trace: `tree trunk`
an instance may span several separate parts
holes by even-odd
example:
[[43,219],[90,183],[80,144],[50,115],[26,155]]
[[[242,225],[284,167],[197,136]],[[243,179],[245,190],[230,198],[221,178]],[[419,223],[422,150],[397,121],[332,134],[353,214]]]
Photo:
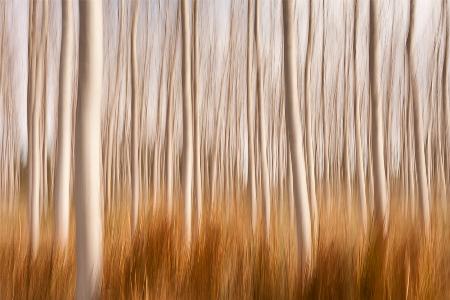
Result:
[[384,237],[387,233],[388,223],[389,219],[387,194],[386,185],[386,177],[384,159],[383,134],[383,113],[382,100],[379,95],[378,87],[378,82],[380,59],[378,56],[378,25],[375,17],[378,12],[376,9],[377,1],[371,0],[370,5],[370,49],[373,49],[369,54],[369,62],[371,93],[372,115],[372,149],[374,189],[374,199],[375,217],[377,225],[382,232]]
[[79,0],[80,14],[79,81],[75,149],[75,179],[76,223],[76,246],[77,278],[76,295],[77,299],[93,299],[99,297],[102,271],[102,223],[100,183],[101,117],[103,59],[103,34],[102,1],[85,1]]
[[27,113],[28,151],[27,161],[28,165],[28,197],[29,201],[28,205],[29,213],[30,247],[31,254],[34,258],[37,252],[39,237],[39,192],[35,185],[36,181],[35,170],[35,153],[37,149],[35,146],[35,132],[38,128],[35,121],[35,110],[36,80],[37,58],[36,51],[38,43],[37,44],[36,11],[36,3],[29,1],[29,44],[28,49],[29,63],[28,70]]
[[354,93],[354,119],[356,163],[356,174],[358,183],[361,220],[364,234],[366,234],[368,229],[367,212],[367,208],[365,178],[362,144],[361,137],[362,137],[361,130],[361,99],[359,96],[357,72],[358,60],[357,54],[358,48],[357,49],[358,25],[359,1],[356,0],[354,16],[354,52],[353,59]]
[[315,158],[314,158],[311,126],[311,105],[308,91],[309,85],[309,70],[312,53],[312,15],[312,0],[310,0],[309,5],[308,37],[308,41],[304,73],[304,100],[306,135],[306,148],[308,173],[308,177],[309,199],[311,211],[312,225],[312,232],[315,244],[318,242],[319,218],[318,213],[318,209],[316,197],[315,163]]
[[254,123],[252,115],[254,106],[253,91],[253,79],[252,75],[253,57],[253,51],[254,39],[252,34],[253,30],[252,30],[254,21],[253,8],[253,0],[248,0],[248,23],[247,46],[247,119],[248,141],[248,189],[251,202],[251,216],[253,233],[256,233],[257,217],[256,186],[254,144],[254,129],[253,127]]
[[198,63],[197,30],[198,0],[193,0],[193,69],[193,75],[192,82],[193,92],[194,134],[194,165],[195,171],[194,182],[195,194],[197,206],[197,221],[198,231],[201,227],[202,213],[202,207],[203,203],[202,198],[201,165],[200,148],[200,119],[198,89]]
[[308,196],[307,183],[303,146],[298,98],[297,81],[297,53],[295,40],[294,21],[294,5],[293,1],[283,1],[283,25],[285,41],[284,44],[284,64],[286,92],[286,120],[288,140],[291,153],[293,176],[296,217],[297,217],[297,237],[299,257],[299,266],[301,271],[308,271],[312,266],[311,220]]
[[172,139],[173,133],[173,92],[174,62],[175,58],[175,45],[173,49],[172,61],[170,62],[170,66],[168,70],[169,74],[167,79],[169,82],[168,86],[169,90],[168,91],[166,117],[166,130],[165,147],[166,151],[165,156],[166,188],[167,210],[167,214],[168,220],[172,220],[173,210],[173,164],[174,166],[173,159],[174,161],[173,152],[173,143]]
[[[419,195],[420,214],[422,226],[427,236],[430,232],[430,214],[429,195],[425,157],[422,110],[421,101],[424,97],[419,89],[419,85],[417,77],[420,71],[419,68],[419,60],[424,58],[419,57],[421,51],[413,52],[416,50],[415,29],[414,16],[414,2],[409,5],[411,5],[410,14],[410,22],[408,42],[408,50],[410,70],[413,112],[414,128],[414,138],[415,158],[417,174],[417,179]],[[417,44],[424,41],[417,40]]]
[[138,75],[137,52],[136,46],[138,18],[139,12],[139,0],[134,1],[134,11],[131,38],[131,58],[132,70],[131,74],[132,78],[132,86],[131,129],[131,178],[132,192],[131,215],[131,229],[132,235],[136,230],[138,222],[138,217],[140,194],[140,186],[139,141],[139,114],[140,108],[138,96]]
[[72,143],[72,103],[73,87],[74,55],[74,31],[73,8],[73,0],[62,1],[62,39],[60,61],[60,70],[58,118],[58,145],[56,157],[57,158],[54,189],[55,211],[55,233],[58,246],[62,248],[67,247],[69,232],[70,185]]
[[255,0],[255,24],[254,22],[255,29],[256,49],[257,59],[257,90],[259,122],[258,127],[259,133],[261,168],[262,193],[263,199],[263,214],[265,222],[265,229],[266,237],[269,238],[270,234],[270,217],[271,213],[270,186],[267,158],[267,143],[266,128],[267,124],[265,118],[266,109],[265,108],[265,104],[263,98],[263,85],[261,50],[260,35],[258,28],[259,18],[259,1]]
[[183,154],[182,177],[182,184],[184,200],[185,228],[185,238],[188,245],[191,243],[192,228],[192,211],[192,190],[193,168],[193,141],[192,118],[191,85],[191,42],[189,4],[187,0],[181,0],[182,34],[182,83],[183,105]]

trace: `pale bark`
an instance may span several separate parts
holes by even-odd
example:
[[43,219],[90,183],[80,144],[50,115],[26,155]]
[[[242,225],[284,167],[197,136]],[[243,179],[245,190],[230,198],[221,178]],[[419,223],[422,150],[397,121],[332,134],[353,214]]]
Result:
[[254,145],[254,123],[252,115],[254,106],[253,91],[253,79],[252,75],[253,57],[253,51],[254,39],[252,34],[253,30],[252,30],[254,21],[253,7],[253,0],[248,0],[248,12],[247,55],[247,112],[248,148],[248,188],[251,204],[251,216],[253,233],[256,233],[257,217],[256,186]]
[[[367,233],[368,226],[367,215],[366,189],[365,182],[365,177],[363,157],[362,151],[361,130],[361,119],[360,104],[358,98],[355,93],[354,111],[355,111],[354,119],[355,117],[355,135],[356,157],[356,168],[358,184],[359,198],[361,216],[361,220],[363,227],[364,233]],[[355,74],[356,77],[356,71]]]
[[27,122],[28,144],[27,162],[28,164],[28,202],[30,241],[30,250],[33,257],[35,256],[37,251],[39,238],[39,193],[36,193],[35,178],[35,166],[34,161],[36,147],[34,147],[35,141],[35,137],[34,128],[37,128],[34,116],[35,104],[36,68],[36,56],[37,41],[36,34],[36,3],[29,1],[29,24],[28,59],[29,59],[28,72],[27,103]]
[[353,61],[354,91],[354,127],[355,133],[356,175],[358,183],[360,210],[361,220],[364,234],[366,234],[368,229],[367,212],[366,189],[363,155],[362,151],[361,116],[361,98],[359,97],[358,88],[357,65],[359,62],[356,51],[357,47],[358,21],[358,9],[359,1],[356,0],[355,6],[354,21],[354,57]]
[[30,205],[31,211],[31,227],[30,231],[31,237],[31,248],[32,256],[35,257],[38,249],[40,236],[40,223],[41,179],[42,169],[41,150],[39,140],[40,142],[40,119],[42,106],[40,102],[42,99],[42,86],[43,68],[42,61],[38,58],[36,72],[37,76],[36,81],[36,90],[34,96],[35,96],[32,107],[32,127],[30,132],[32,136],[32,141],[31,146],[32,156],[30,160],[32,173],[31,201]]
[[311,220],[308,196],[306,171],[302,137],[299,106],[298,107],[297,72],[297,65],[296,61],[297,55],[294,26],[294,5],[293,1],[283,1],[283,25],[285,42],[284,43],[284,52],[285,72],[284,77],[286,88],[286,120],[288,139],[291,154],[293,174],[295,206],[297,221],[297,237],[299,257],[299,266],[301,271],[309,270],[312,266],[312,249],[311,226]]
[[295,211],[294,196],[294,192],[292,168],[292,161],[291,154],[289,150],[289,146],[287,146],[287,169],[288,174],[287,175],[288,202],[289,218],[289,223],[292,229],[295,225]]
[[[450,139],[449,140],[450,120],[449,90],[450,68],[449,64],[450,48],[449,44],[450,42],[449,38],[450,28],[450,6],[447,0],[444,4],[445,14],[445,34],[444,45],[445,49],[444,52],[443,75],[443,99],[442,97],[443,105],[443,115],[442,142],[443,150],[441,154],[443,156],[442,165],[442,172],[444,181],[448,175],[448,160],[449,162],[448,154],[449,154],[448,150]],[[447,212],[448,191],[445,184],[444,184],[445,190],[443,199],[442,200],[445,208],[444,215],[446,220]]]
[[370,82],[371,88],[372,122],[372,149],[374,192],[373,196],[374,200],[375,220],[384,237],[387,233],[389,219],[388,204],[384,158],[383,135],[383,104],[379,89],[378,76],[380,76],[380,66],[382,58],[378,55],[378,34],[378,26],[382,25],[377,23],[376,16],[378,13],[377,0],[371,0],[370,5],[370,49],[372,50],[369,54]]
[[[34,44],[35,50],[35,71],[34,76],[35,84],[33,84],[34,90],[32,94],[31,114],[31,119],[29,134],[31,134],[31,161],[28,162],[31,164],[31,171],[32,181],[30,203],[30,249],[32,257],[36,257],[39,245],[40,233],[40,206],[42,199],[43,181],[41,177],[43,173],[42,144],[42,116],[44,93],[44,78],[45,74],[44,70],[45,64],[44,60],[46,36],[47,29],[45,25],[48,15],[48,2],[44,0],[44,12],[42,28],[34,30],[40,30],[40,39]],[[32,8],[36,10],[36,3]],[[34,22],[34,27],[37,25]]]
[[194,129],[194,166],[195,170],[194,175],[194,181],[195,195],[197,206],[197,221],[198,231],[201,227],[202,217],[202,190],[201,169],[200,128],[200,109],[199,105],[198,80],[198,69],[199,57],[198,58],[197,28],[198,0],[193,0],[193,76],[192,80],[193,96],[193,111],[194,117],[193,121]]
[[255,30],[256,47],[257,61],[257,84],[256,86],[257,92],[259,121],[258,126],[259,132],[261,172],[262,193],[263,201],[263,213],[265,224],[265,231],[267,239],[270,235],[270,224],[271,206],[269,180],[269,175],[267,159],[267,137],[266,128],[267,124],[265,119],[266,117],[265,101],[263,99],[263,85],[262,66],[260,34],[258,29],[259,27],[259,1],[255,0],[255,24],[254,22]]
[[309,70],[312,53],[312,21],[312,0],[309,0],[309,5],[308,37],[308,41],[304,73],[304,100],[306,135],[306,157],[308,172],[307,177],[308,175],[309,201],[311,210],[312,226],[312,232],[315,244],[318,240],[319,220],[317,201],[316,196],[315,164],[315,159],[313,151],[313,147],[311,127],[311,103],[308,91],[309,85]]
[[425,149],[422,112],[421,102],[425,99],[419,90],[418,74],[419,70],[419,59],[425,59],[420,57],[419,49],[415,49],[416,45],[420,47],[416,42],[420,43],[420,41],[414,39],[417,38],[421,38],[415,36],[415,25],[413,16],[415,7],[414,2],[409,5],[411,5],[410,21],[409,28],[410,32],[408,50],[410,70],[412,98],[414,127],[414,136],[415,162],[417,173],[417,180],[418,186],[421,223],[426,235],[430,234],[430,212],[429,195],[426,164],[425,157]]
[[172,59],[168,70],[169,72],[168,79],[169,83],[168,83],[166,119],[166,126],[165,149],[166,149],[165,156],[166,188],[167,210],[167,214],[168,220],[172,220],[173,214],[173,164],[174,166],[173,159],[173,113],[173,80],[174,74],[175,46],[173,46],[173,55],[168,59]]
[[101,117],[103,58],[103,14],[101,1],[87,1],[79,0],[80,14],[79,80],[75,148],[75,190],[76,212],[76,250],[77,278],[76,295],[77,299],[94,299],[99,296],[102,271],[102,225],[100,179],[101,129]]
[[184,202],[184,207],[185,227],[184,225],[186,243],[189,245],[191,243],[192,229],[192,191],[193,169],[193,144],[192,113],[191,90],[191,41],[189,5],[188,0],[181,0],[182,35],[182,83],[183,105],[183,154],[182,177],[182,183]]
[[139,0],[134,1],[134,9],[132,29],[131,40],[131,64],[132,70],[131,74],[132,82],[132,94],[131,99],[132,103],[131,112],[131,183],[132,192],[131,207],[131,231],[133,235],[136,230],[138,222],[138,216],[140,196],[141,189],[140,182],[139,135],[139,117],[140,105],[138,97],[138,68],[136,44],[137,36],[137,27],[139,11]]
[[67,246],[69,232],[70,185],[72,143],[72,98],[73,92],[74,50],[74,31],[73,8],[73,0],[62,1],[62,38],[60,59],[61,63],[60,69],[58,119],[58,144],[56,156],[55,181],[54,188],[55,212],[55,233],[58,246],[63,248]]

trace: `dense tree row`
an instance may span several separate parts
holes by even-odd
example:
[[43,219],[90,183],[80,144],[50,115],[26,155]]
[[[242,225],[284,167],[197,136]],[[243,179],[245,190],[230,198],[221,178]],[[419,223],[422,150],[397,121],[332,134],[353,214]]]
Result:
[[[364,235],[373,224],[384,234],[388,231],[392,192],[396,189],[407,195],[401,206],[406,217],[418,218],[426,235],[430,231],[432,207],[446,214],[448,201],[446,185],[450,175],[449,152],[450,112],[448,94],[450,8],[446,0],[384,1],[261,1],[139,1],[109,0],[102,5],[97,1],[82,1],[76,6],[72,2],[30,1],[28,7],[28,27],[26,44],[15,42],[14,21],[7,16],[24,13],[10,2],[0,2],[0,41],[5,47],[0,56],[0,186],[2,209],[12,212],[18,200],[22,166],[27,176],[31,253],[35,257],[39,244],[40,215],[53,208],[57,241],[63,249],[67,243],[72,180],[77,219],[77,252],[79,264],[79,291],[93,294],[101,267],[102,215],[110,213],[118,202],[130,201],[131,234],[138,226],[143,211],[162,212],[170,219],[179,205],[184,212],[186,246],[190,244],[194,230],[201,230],[202,221],[212,209],[229,215],[239,194],[248,194],[249,219],[254,232],[261,225],[267,239],[272,233],[271,218],[284,204],[290,214],[291,224],[296,226],[301,268],[311,267],[321,214],[329,214],[336,203],[345,206],[348,220],[357,215]],[[15,49],[27,47],[25,72],[15,76]],[[25,81],[26,120],[20,114],[19,81]],[[26,122],[27,142],[21,141],[20,122]],[[55,32],[61,34],[59,50],[53,42]],[[338,190],[344,193],[343,202],[334,196]],[[57,109],[51,110],[52,102],[48,99],[56,99]],[[50,124],[57,124],[55,134]],[[20,159],[24,148],[27,154]]]

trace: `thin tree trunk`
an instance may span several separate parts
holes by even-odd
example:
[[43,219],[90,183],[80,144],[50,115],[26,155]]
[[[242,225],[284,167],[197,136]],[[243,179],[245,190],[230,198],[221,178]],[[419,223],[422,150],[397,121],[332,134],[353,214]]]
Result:
[[259,0],[255,0],[255,24],[254,22],[255,30],[256,47],[257,61],[257,90],[259,121],[258,127],[259,131],[260,152],[261,164],[261,177],[262,185],[263,207],[263,214],[265,222],[265,229],[266,237],[269,238],[270,234],[270,221],[271,211],[269,177],[267,158],[267,147],[266,124],[265,115],[266,111],[265,107],[265,103],[263,99],[263,86],[262,65],[260,35],[258,28],[259,18]]
[[372,115],[372,148],[374,191],[374,200],[375,220],[384,237],[387,233],[389,217],[386,184],[386,177],[384,159],[383,134],[383,113],[382,100],[379,94],[379,87],[378,82],[380,59],[378,56],[378,25],[375,17],[378,12],[376,9],[377,1],[371,0],[370,5],[370,49],[373,49],[369,54],[369,62],[371,93]]
[[304,74],[304,100],[306,135],[306,147],[308,174],[309,201],[310,203],[312,223],[312,232],[314,240],[314,244],[318,242],[319,219],[317,202],[316,197],[315,163],[315,157],[314,159],[311,125],[311,104],[308,91],[309,85],[309,71],[312,52],[312,6],[312,0],[310,0],[308,10],[309,8],[308,19],[309,17],[308,26],[308,38]]
[[184,202],[185,226],[185,238],[188,245],[191,243],[192,228],[192,190],[193,168],[193,141],[192,118],[191,85],[191,42],[189,4],[187,0],[181,0],[182,34],[182,79],[183,101],[183,154],[182,177],[182,182]]
[[198,57],[197,28],[198,2],[197,0],[193,0],[193,70],[193,76],[192,81],[193,93],[194,135],[194,166],[195,170],[194,179],[195,196],[197,205],[197,226],[199,231],[201,229],[202,217],[202,207],[203,203],[202,198],[201,165],[200,132],[200,115],[199,104],[198,81]]
[[252,34],[253,30],[252,30],[254,21],[253,7],[253,0],[248,0],[248,12],[247,55],[247,119],[248,141],[248,189],[251,202],[251,216],[253,233],[256,233],[257,217],[256,186],[254,146],[254,130],[253,126],[254,122],[252,116],[254,104],[253,93],[253,79],[252,75],[253,57],[253,51],[254,39]]
[[311,220],[308,196],[306,171],[302,137],[299,106],[298,107],[297,74],[297,53],[295,40],[294,21],[294,5],[293,1],[283,1],[283,25],[285,41],[284,44],[284,52],[285,72],[284,77],[286,88],[286,122],[289,145],[291,152],[293,175],[295,204],[297,221],[297,237],[299,257],[299,267],[301,271],[309,271],[312,266],[312,250],[311,227]]
[[356,161],[356,170],[358,183],[359,195],[359,199],[361,216],[361,220],[363,227],[363,231],[365,235],[368,229],[367,212],[365,177],[363,157],[361,136],[361,118],[360,103],[362,99],[359,98],[358,88],[357,67],[358,60],[357,59],[357,44],[358,14],[359,10],[358,9],[359,2],[360,1],[356,0],[355,6],[354,21],[354,57],[353,61],[354,91],[354,118]]
[[415,59],[419,59],[415,55],[414,51],[415,49],[415,39],[413,39],[414,33],[414,21],[413,17],[415,6],[414,8],[414,2],[411,4],[408,43],[408,52],[409,58],[412,93],[411,95],[413,108],[414,138],[415,158],[418,183],[419,199],[421,222],[427,236],[430,232],[430,212],[429,195],[425,157],[423,129],[423,123],[421,101],[422,98],[420,93],[417,78],[419,70]]
[[56,166],[54,190],[55,208],[55,230],[57,244],[62,248],[67,247],[69,232],[70,185],[72,143],[72,98],[73,92],[74,50],[74,33],[73,4],[72,0],[62,1],[62,26],[62,39],[60,61],[61,63],[60,70],[58,118],[58,145],[56,158],[57,160]]
[[132,192],[131,215],[131,232],[134,234],[136,230],[138,222],[138,216],[140,195],[141,189],[140,185],[139,142],[139,117],[140,105],[138,97],[138,75],[137,52],[136,46],[138,17],[139,13],[139,0],[134,1],[134,9],[132,29],[131,40],[131,55],[132,73],[131,71],[132,79],[132,87],[131,128],[131,178]]
[[30,238],[30,250],[33,256],[34,256],[37,251],[37,243],[39,240],[39,233],[38,226],[39,222],[38,217],[39,217],[38,206],[34,183],[35,183],[34,158],[34,130],[35,126],[34,117],[36,74],[36,49],[37,44],[36,31],[36,3],[30,0],[29,5],[29,25],[28,58],[29,62],[28,69],[27,105],[27,122],[28,144],[27,165],[28,163],[28,195]]

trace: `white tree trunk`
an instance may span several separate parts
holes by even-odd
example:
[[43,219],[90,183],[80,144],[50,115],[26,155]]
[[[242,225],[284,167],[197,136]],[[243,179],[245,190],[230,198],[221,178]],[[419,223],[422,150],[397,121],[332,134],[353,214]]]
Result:
[[100,183],[101,127],[102,78],[103,70],[103,30],[102,1],[89,1],[79,0],[80,14],[79,81],[75,149],[75,190],[76,212],[76,246],[77,278],[76,295],[77,299],[93,299],[98,297],[101,280],[102,268],[102,224]]
[[363,157],[362,149],[361,132],[360,105],[357,94],[355,92],[355,96],[354,109],[355,113],[354,117],[355,121],[355,139],[356,161],[356,168],[358,184],[361,219],[362,224],[364,233],[367,233],[368,226],[367,215],[366,189],[365,182],[365,177]]
[[194,134],[194,157],[195,175],[194,180],[195,194],[197,206],[197,219],[198,231],[201,227],[202,213],[202,193],[201,163],[200,135],[200,114],[198,86],[198,62],[197,26],[198,4],[198,0],[193,0],[193,32],[194,30],[193,39],[193,75],[192,82],[193,92]]
[[318,240],[319,220],[317,201],[316,196],[315,164],[315,159],[313,151],[311,115],[311,104],[308,90],[309,88],[309,71],[312,54],[312,20],[312,0],[309,1],[308,26],[308,41],[305,65],[304,74],[304,100],[306,135],[306,158],[308,170],[308,180],[307,182],[309,190],[309,201],[311,210],[312,226],[312,234],[316,244]]
[[66,247],[69,235],[69,219],[70,197],[71,153],[72,155],[72,107],[74,58],[74,33],[73,4],[72,0],[62,1],[62,38],[60,62],[59,96],[58,119],[58,131],[57,135],[58,141],[58,146],[56,156],[56,165],[54,190],[55,212],[55,237],[58,245],[62,248]]
[[44,74],[43,71],[43,64],[42,60],[38,58],[36,64],[37,64],[36,73],[36,85],[32,108],[32,127],[30,133],[32,135],[31,142],[31,149],[32,155],[30,163],[31,163],[32,177],[31,197],[30,208],[31,209],[30,216],[31,251],[33,259],[35,258],[38,250],[40,237],[40,223],[41,179],[41,173],[42,169],[41,162],[40,132],[40,120],[42,105],[41,106],[42,94],[42,83]]
[[[443,158],[442,164],[444,180],[444,182],[448,175],[449,150],[448,152],[449,145],[450,115],[449,93],[450,65],[450,47],[449,45],[450,41],[449,37],[450,31],[450,5],[447,0],[445,4],[445,20],[446,18],[445,39],[444,67],[443,74],[444,81],[443,92],[443,119],[442,140],[443,150],[441,154]],[[446,221],[447,213],[448,190],[444,184],[445,188],[444,196],[442,200],[445,208],[444,215]]]
[[[166,127],[165,150],[166,148],[165,156],[166,188],[167,210],[167,214],[168,220],[172,220],[173,210],[173,147],[173,102],[173,92],[172,90],[173,74],[169,76],[170,80],[168,95],[167,100]],[[168,71],[172,73],[172,70]]]
[[371,0],[370,5],[370,49],[373,50],[369,52],[370,68],[371,100],[372,108],[372,148],[374,191],[374,203],[375,217],[377,225],[385,236],[387,232],[389,218],[386,184],[386,177],[384,159],[383,134],[383,111],[382,100],[379,94],[378,78],[381,58],[378,53],[378,40],[379,36],[377,27],[380,26],[375,17],[379,13],[376,0]]
[[357,68],[359,61],[359,56],[356,51],[359,51],[357,37],[359,32],[358,29],[359,20],[358,19],[360,11],[360,3],[358,0],[355,6],[354,19],[354,43],[356,43],[353,63],[354,89],[354,127],[355,133],[356,175],[358,183],[361,222],[362,222],[364,235],[366,234],[368,229],[368,225],[366,191],[366,179],[364,169],[361,126],[361,101],[360,94],[358,89],[359,85]]
[[[419,97],[418,98],[417,84],[413,78],[412,82],[414,113],[414,136],[415,156],[419,197],[420,213],[422,226],[427,234],[430,232],[430,217],[429,196],[426,165],[425,160],[425,155],[423,133],[423,124],[421,103]],[[411,75],[414,79],[414,74]]]
[[253,127],[254,123],[252,115],[254,106],[253,91],[253,78],[252,74],[253,58],[253,49],[254,41],[252,33],[253,31],[254,18],[253,9],[253,0],[248,0],[248,18],[247,51],[247,119],[248,141],[248,189],[251,202],[251,216],[253,233],[256,233],[257,217],[256,186],[255,162],[254,147],[254,129]]
[[193,146],[192,113],[191,90],[191,50],[190,13],[189,4],[187,0],[181,0],[182,34],[182,83],[183,105],[183,154],[182,177],[182,184],[184,200],[185,229],[185,238],[188,245],[191,243],[192,228],[192,191],[193,169]]
[[262,83],[263,85],[262,67],[260,35],[258,28],[259,18],[259,1],[256,0],[255,7],[255,36],[256,42],[257,64],[257,90],[259,122],[258,125],[259,132],[261,172],[262,191],[263,201],[263,212],[265,224],[265,234],[268,239],[270,235],[270,223],[271,209],[269,179],[269,175],[267,159],[267,137],[266,128],[267,124],[265,118],[266,111],[263,98],[263,90]]
[[294,26],[294,1],[283,1],[283,25],[285,42],[284,43],[284,73],[286,89],[286,120],[288,140],[291,153],[293,176],[296,217],[297,217],[297,237],[299,257],[299,266],[302,271],[309,270],[312,266],[312,250],[311,227],[311,220],[308,196],[306,172],[301,127],[297,85],[297,55]]
[[[420,90],[419,86],[420,82],[419,80],[420,72],[426,71],[421,69],[426,62],[421,61],[428,58],[422,54],[423,49],[420,48],[422,44],[427,49],[428,40],[422,34],[426,32],[422,26],[429,26],[424,22],[419,22],[415,23],[414,17],[417,9],[413,1],[410,17],[410,44],[408,45],[409,51],[409,62],[410,66],[412,99],[413,110],[415,161],[416,164],[420,211],[421,222],[427,236],[430,232],[430,212],[429,195],[425,154],[425,148],[423,127],[422,108],[421,104],[428,95],[424,95],[424,91]],[[431,164],[430,160],[428,163]]]
[[139,0],[134,1],[134,10],[131,39],[131,57],[132,71],[131,75],[132,79],[132,92],[131,123],[131,183],[132,187],[131,220],[131,231],[133,235],[136,230],[138,221],[138,215],[140,195],[140,187],[139,144],[139,119],[140,107],[138,97],[138,75],[137,52],[136,45],[139,8]]
[[289,145],[287,145],[287,173],[288,171],[287,177],[288,201],[289,219],[289,223],[292,229],[295,225],[295,210],[294,197],[294,193],[292,167],[292,160],[291,155],[289,149]]

